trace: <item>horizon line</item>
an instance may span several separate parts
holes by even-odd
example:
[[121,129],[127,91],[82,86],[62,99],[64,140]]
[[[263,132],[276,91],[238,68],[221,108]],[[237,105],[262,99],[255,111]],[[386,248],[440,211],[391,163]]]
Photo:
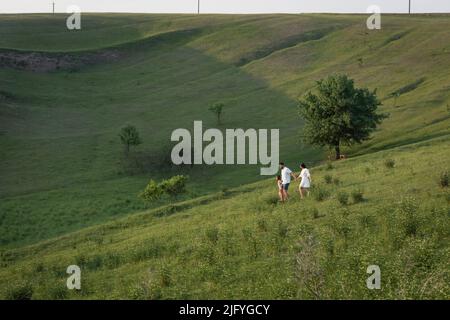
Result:
[[[318,12],[199,12],[201,13],[193,12],[146,12],[124,11],[81,11],[81,13],[106,14],[166,14],[171,15],[175,14],[184,15],[262,15],[285,14],[297,15],[300,14],[324,14],[347,15],[370,15],[374,13],[360,12],[322,12],[316,11]],[[0,15],[13,15],[42,14],[71,14],[64,11],[55,11],[54,13],[51,11],[42,11],[38,12],[0,12]],[[415,15],[434,14],[450,14],[450,11],[446,12],[442,11],[418,12],[413,13],[403,12],[381,12],[381,14]]]

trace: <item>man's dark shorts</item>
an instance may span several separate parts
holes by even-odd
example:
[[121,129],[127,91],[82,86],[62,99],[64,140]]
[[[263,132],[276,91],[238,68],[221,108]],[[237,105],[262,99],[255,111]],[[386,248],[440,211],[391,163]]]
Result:
[[290,183],[286,183],[288,184],[283,184],[282,186],[285,191],[288,191]]

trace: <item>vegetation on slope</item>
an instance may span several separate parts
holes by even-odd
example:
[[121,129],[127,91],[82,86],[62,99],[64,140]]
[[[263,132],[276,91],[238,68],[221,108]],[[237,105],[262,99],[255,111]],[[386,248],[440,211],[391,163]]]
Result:
[[[5,298],[17,297],[22,292],[31,292],[32,299],[82,298],[176,299],[181,298],[251,298],[272,299],[276,298],[399,299],[449,299],[449,237],[450,192],[439,184],[440,173],[448,169],[449,150],[447,137],[320,166],[311,170],[315,185],[310,197],[301,201],[291,188],[292,198],[285,204],[277,204],[275,181],[268,180],[183,203],[159,208],[30,246],[1,252],[0,282],[9,284],[0,288],[0,295]],[[80,291],[65,290],[66,269],[71,263],[82,267],[82,286]],[[378,265],[381,269],[382,290],[368,290],[366,285],[368,265]],[[344,193],[350,196],[347,204],[341,200]],[[388,159],[396,165],[386,165]]]
[[[82,32],[67,32],[63,15],[1,16],[0,21],[0,46],[3,52],[19,51],[86,56],[93,53],[120,51],[119,59],[98,63],[83,63],[75,68],[41,72],[0,67],[0,177],[0,238],[1,256],[0,282],[11,286],[0,288],[2,297],[31,296],[35,298],[183,298],[319,298],[448,298],[448,237],[448,193],[438,186],[438,179],[448,167],[450,61],[449,16],[384,16],[382,31],[367,32],[364,16],[302,15],[195,16],[185,15],[84,15]],[[306,202],[293,201],[283,207],[275,204],[272,180],[229,190],[227,189],[260,179],[256,167],[195,167],[189,170],[190,181],[185,201],[174,205],[162,200],[147,206],[137,196],[151,178],[158,180],[181,172],[173,169],[153,165],[167,157],[169,134],[175,128],[191,128],[193,120],[202,120],[207,127],[217,127],[217,120],[207,107],[220,100],[227,106],[220,128],[281,128],[281,158],[292,167],[302,160],[309,163],[323,160],[323,151],[300,145],[298,133],[303,121],[297,115],[297,98],[310,89],[319,78],[339,72],[356,79],[356,86],[374,88],[383,99],[382,111],[391,114],[371,140],[360,147],[344,150],[347,155],[369,155],[339,163],[330,172],[321,167],[312,171],[322,186]],[[124,163],[118,132],[127,121],[138,128],[144,142],[136,151],[133,159],[153,159],[130,170]],[[82,296],[64,291],[67,265],[75,263],[84,266]],[[369,292],[365,287],[367,263],[381,264],[384,290]],[[300,283],[309,277],[304,272],[323,275],[320,283]],[[365,201],[354,205],[350,195],[362,189]],[[328,175],[341,183],[329,185],[322,181]],[[396,160],[393,168],[386,168],[383,158]],[[307,265],[297,265],[298,256],[309,261]],[[347,193],[350,205],[342,206]]]

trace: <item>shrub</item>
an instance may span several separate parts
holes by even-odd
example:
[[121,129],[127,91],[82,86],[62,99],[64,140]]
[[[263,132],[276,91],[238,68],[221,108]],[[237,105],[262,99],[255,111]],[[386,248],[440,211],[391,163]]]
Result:
[[65,284],[66,283],[59,283],[56,285],[51,286],[46,289],[49,299],[54,300],[63,300],[67,298],[68,290]]
[[352,227],[350,223],[349,219],[348,219],[344,217],[338,217],[340,218],[336,218],[333,222],[333,226],[332,227],[338,235],[342,237],[346,240],[347,240],[352,230]]
[[118,268],[116,267],[120,266],[122,257],[121,257],[118,253],[108,252],[103,259],[105,266],[111,269]]
[[86,267],[90,270],[95,270],[100,269],[103,263],[102,257],[99,255],[94,255],[93,257],[89,258],[86,262]]
[[404,198],[399,202],[397,210],[397,214],[400,220],[401,226],[406,236],[417,236],[418,232],[421,225],[421,220],[418,213],[418,205],[414,198]]
[[440,178],[440,186],[443,188],[445,188],[449,186],[449,175],[447,171],[445,171],[441,173]]
[[43,272],[45,269],[45,267],[43,263],[40,262],[33,266],[35,272]]
[[6,294],[6,299],[9,300],[31,300],[33,293],[33,289],[32,285],[28,282],[22,282],[8,288]]
[[153,201],[158,199],[162,196],[163,192],[161,188],[154,180],[150,180],[150,181],[144,190],[140,195],[141,198],[147,201]]
[[348,204],[349,196],[346,192],[340,192],[337,194],[337,198],[340,204],[342,205],[346,205]]
[[317,254],[317,249],[318,245],[316,240],[313,235],[308,235],[301,239],[300,239],[297,245],[297,252],[295,258],[295,277],[297,281],[299,290],[310,298],[321,299],[325,282],[325,271]]
[[340,183],[340,179],[338,178],[334,178],[333,181],[333,182],[337,187]]
[[161,181],[160,186],[161,190],[170,196],[174,197],[185,192],[186,192],[186,183],[189,177],[181,175],[177,175],[167,180]]
[[210,265],[214,265],[215,264],[217,260],[217,256],[216,252],[215,245],[210,243],[203,243],[195,250],[195,254],[203,261]]
[[255,259],[258,258],[259,254],[259,245],[257,237],[256,237],[251,229],[245,228],[242,231],[243,236],[245,240],[249,245],[250,253],[251,258]]
[[[221,233],[221,237],[222,241],[221,242],[221,246],[223,253],[227,256],[231,256],[235,254],[236,248],[236,244],[234,240],[234,233],[233,229],[228,229],[230,230],[225,230]],[[263,231],[267,231],[267,229],[265,230],[260,230]]]
[[75,264],[82,267],[83,266],[85,266],[88,260],[88,258],[82,253],[78,255],[75,258]]
[[327,174],[327,175],[324,176],[324,180],[326,184],[331,184],[333,180],[332,176]]
[[413,265],[415,270],[424,272],[429,273],[434,267],[434,266],[440,262],[442,258],[437,252],[437,246],[436,242],[432,239],[427,239],[416,238],[412,239],[408,239],[408,242],[405,246],[402,251],[404,259],[409,263]]
[[310,209],[310,214],[313,219],[318,219],[320,216],[319,212],[317,208],[314,207]]
[[368,228],[376,226],[376,222],[375,217],[369,214],[363,213],[365,214],[362,214],[358,217],[360,225],[363,228]]
[[269,205],[275,205],[279,203],[279,198],[275,195],[271,195],[269,196],[268,196],[264,198],[264,202]]
[[327,235],[328,236],[325,236],[322,242],[325,250],[327,254],[329,257],[333,257],[335,252],[335,248],[334,237],[331,237]]
[[170,204],[166,206],[157,211],[159,212],[155,212],[155,216],[161,217],[165,216],[168,216],[175,213],[183,208],[183,206],[179,206]]
[[317,201],[322,201],[326,199],[329,195],[329,192],[322,187],[320,186],[318,186],[314,188],[313,187],[312,192],[313,198]]
[[220,192],[220,197],[224,198],[228,196],[230,194],[230,190],[228,189],[229,188],[223,187]]
[[396,163],[394,159],[386,159],[384,162],[385,167],[389,169],[394,168]]
[[263,218],[262,218],[257,221],[257,223],[258,229],[263,232],[266,232],[268,229],[267,225],[267,221]]
[[349,216],[351,213],[351,211],[346,207],[344,208],[343,208],[337,211],[341,216],[345,218]]
[[205,233],[206,237],[211,243],[215,244],[218,242],[219,238],[219,230],[217,227],[214,227],[207,229]]
[[159,282],[161,287],[167,287],[171,285],[172,279],[171,273],[170,270],[166,264],[162,264],[160,268],[158,276],[159,276]]
[[157,286],[150,280],[144,280],[139,283],[131,288],[129,294],[130,298],[134,300],[154,300],[161,299],[162,297],[161,288]]
[[331,162],[328,162],[326,168],[326,170],[332,170],[334,168]]
[[287,224],[281,221],[278,222],[277,230],[277,234],[279,238],[286,238],[288,233],[288,229],[289,229]]
[[145,189],[139,196],[146,201],[152,201],[157,200],[161,198],[164,193],[172,197],[174,197],[186,192],[186,183],[189,177],[181,175],[178,175],[166,180],[164,180],[159,184],[155,181],[151,179]]
[[363,191],[360,189],[352,191],[351,196],[354,204],[364,201]]

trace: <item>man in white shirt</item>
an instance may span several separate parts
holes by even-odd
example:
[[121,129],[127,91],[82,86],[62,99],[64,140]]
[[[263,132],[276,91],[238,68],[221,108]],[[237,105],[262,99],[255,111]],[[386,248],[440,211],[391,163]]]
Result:
[[282,189],[283,201],[287,200],[289,196],[288,191],[291,180],[291,177],[296,180],[296,177],[292,171],[287,167],[285,165],[282,161],[280,165],[282,184]]

